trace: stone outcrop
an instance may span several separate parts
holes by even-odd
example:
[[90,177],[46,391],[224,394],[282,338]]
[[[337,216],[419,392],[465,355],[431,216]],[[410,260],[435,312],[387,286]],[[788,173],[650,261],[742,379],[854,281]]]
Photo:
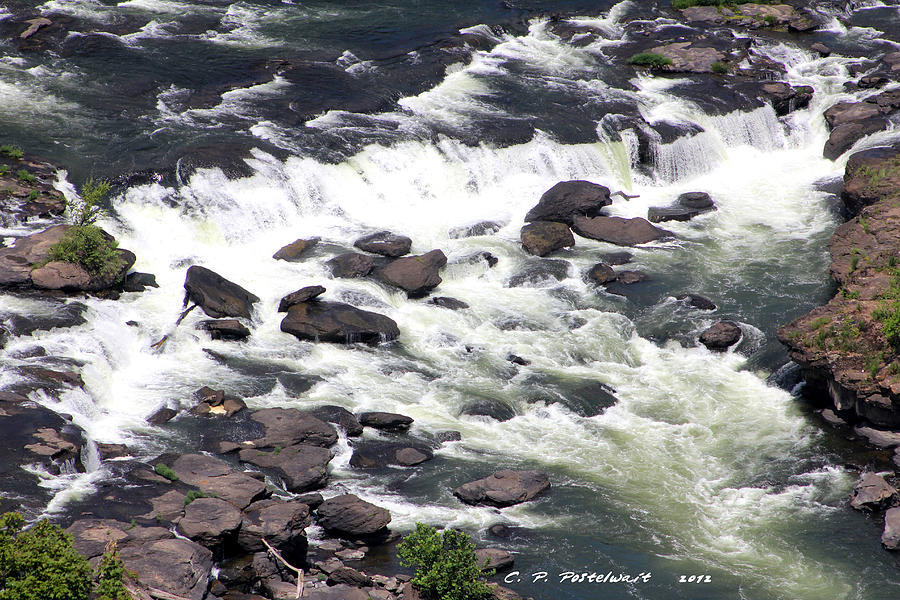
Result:
[[193,265],[188,269],[184,285],[186,291],[184,303],[192,302],[196,304],[208,315],[213,318],[234,317],[250,318],[252,313],[252,305],[260,300],[259,298],[237,284],[202,266]]
[[874,473],[868,472],[862,475],[859,481],[855,484],[851,494],[850,504],[854,509],[871,511],[883,509],[889,506],[896,495],[897,491],[894,487],[887,483],[884,478]]
[[412,418],[401,414],[384,412],[363,412],[358,416],[359,421],[362,425],[387,431],[396,432],[408,430],[413,422]]
[[455,496],[467,504],[485,504],[500,507],[510,506],[530,500],[542,492],[550,488],[550,481],[546,474],[535,471],[523,471],[503,470],[495,473],[485,478],[467,483],[452,491]]
[[300,260],[320,241],[319,238],[312,238],[310,239],[299,239],[279,249],[273,256],[274,259],[295,262]]
[[381,231],[362,237],[354,242],[355,247],[366,252],[377,254],[388,257],[395,258],[403,256],[410,252],[412,241],[409,237],[398,235],[388,231]]
[[741,339],[742,333],[741,328],[734,321],[723,320],[714,324],[702,332],[699,338],[700,342],[709,349],[713,351],[723,351],[735,344]]
[[338,438],[336,430],[332,426],[309,413],[304,412],[291,408],[270,408],[256,411],[251,415],[251,419],[261,424],[265,430],[264,437],[253,440],[252,447],[266,449],[302,444],[327,448],[335,444]]
[[544,193],[536,206],[529,210],[525,217],[525,222],[550,221],[564,223],[571,226],[576,216],[593,217],[601,214],[601,209],[611,203],[610,190],[604,186],[581,180],[573,180],[558,183]]
[[593,218],[583,217],[576,217],[573,221],[573,231],[583,237],[624,246],[633,246],[671,237],[670,233],[651,224],[647,220],[640,218],[631,218],[598,216]]
[[381,314],[356,308],[347,304],[335,302],[316,301],[301,303],[291,306],[281,324],[281,330],[305,341],[343,343],[360,342],[370,344],[376,344],[393,340],[399,337],[399,328],[393,320]]
[[447,258],[441,250],[433,250],[425,254],[418,256],[403,257],[392,261],[375,272],[375,277],[388,285],[399,288],[407,292],[408,297],[413,298],[422,297],[440,284],[442,280],[438,271],[447,264]]
[[352,494],[345,494],[325,500],[316,511],[318,523],[325,529],[343,537],[348,537],[352,539],[369,536],[383,531],[391,521],[391,515],[387,510],[365,501]]
[[279,302],[278,312],[287,312],[291,306],[305,302],[313,301],[327,290],[323,286],[315,285],[301,288],[283,297]]
[[530,254],[542,257],[561,249],[575,245],[574,237],[568,226],[563,223],[548,221],[536,221],[522,227],[520,235],[521,242],[525,250]]
[[248,448],[240,450],[239,455],[241,461],[248,463],[273,472],[282,480],[286,489],[291,492],[300,493],[321,488],[325,485],[328,475],[327,467],[332,457],[331,451],[323,447],[304,444],[297,444],[284,447],[277,447],[269,451]]

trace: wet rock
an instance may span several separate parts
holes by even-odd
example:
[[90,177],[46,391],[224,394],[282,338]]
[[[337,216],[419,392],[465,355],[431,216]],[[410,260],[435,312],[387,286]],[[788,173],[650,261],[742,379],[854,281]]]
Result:
[[265,437],[253,440],[253,446],[257,448],[273,448],[277,446],[285,447],[300,444],[328,448],[336,443],[338,436],[336,430],[332,426],[309,413],[290,408],[270,408],[256,411],[251,415],[251,419],[263,425],[265,432]]
[[364,412],[359,415],[359,421],[362,425],[390,432],[398,432],[405,431],[409,429],[414,420],[410,417],[396,413],[380,412]]
[[847,123],[836,126],[832,131],[824,147],[823,156],[831,160],[835,160],[851,148],[857,141],[870,134],[887,129],[891,122],[881,114],[864,120]]
[[517,272],[511,276],[508,282],[508,287],[539,286],[548,282],[561,281],[567,278],[570,264],[566,261],[562,260],[548,259],[544,259],[536,261],[529,262]]
[[84,267],[78,264],[56,261],[52,261],[41,267],[34,269],[30,274],[33,285],[37,288],[55,290],[82,290],[89,286],[91,281],[91,276]]
[[648,210],[648,220],[652,223],[656,223],[668,221],[688,221],[701,213],[700,209],[695,209],[684,207],[650,207]]
[[576,245],[574,238],[568,226],[563,223],[548,221],[536,221],[526,225],[522,228],[520,236],[523,247],[530,254],[543,257],[557,250]]
[[724,351],[729,347],[737,343],[742,336],[742,332],[739,326],[733,321],[724,320],[716,323],[701,333],[699,340],[704,346],[713,351]]
[[160,425],[169,421],[177,415],[177,411],[167,407],[163,407],[147,418],[147,422],[152,425]]
[[[31,433],[32,442],[24,446],[25,450],[42,459],[54,462],[61,463],[80,460],[81,449],[83,444],[80,439],[70,433],[64,433],[64,427],[59,429],[52,427],[40,427]],[[59,473],[59,469],[50,468],[51,472]],[[79,464],[79,472],[85,469]]]
[[515,409],[502,400],[498,400],[486,398],[478,398],[468,401],[462,408],[459,415],[480,416],[486,416],[501,422],[507,421],[515,417],[517,413]]
[[865,472],[854,486],[851,495],[850,506],[858,510],[874,511],[880,510],[889,506],[892,500],[897,494],[897,490],[886,482],[882,477],[874,473]]
[[294,336],[301,340],[340,343],[360,342],[370,344],[375,344],[396,339],[400,333],[396,323],[392,319],[380,314],[356,308],[350,305],[336,302],[319,302],[300,303],[289,308],[286,316],[281,324],[281,330]]
[[882,87],[891,82],[891,79],[884,74],[880,73],[874,73],[862,77],[857,83],[858,87],[862,89],[870,89]]
[[123,291],[130,292],[144,292],[148,287],[157,288],[159,287],[154,274],[135,272],[130,272],[125,278],[123,285]]
[[335,552],[335,557],[343,561],[357,560],[361,560],[365,558],[366,554],[362,550],[346,548]]
[[546,221],[556,221],[571,226],[576,216],[591,217],[601,214],[601,208],[611,204],[610,190],[603,186],[582,180],[573,180],[558,183],[544,193],[537,204],[525,216],[525,222]]
[[810,46],[810,50],[818,53],[822,57],[828,57],[833,52],[830,48],[824,44],[820,42],[816,42]]
[[492,570],[501,571],[509,569],[514,565],[514,559],[512,554],[508,551],[496,548],[485,548],[476,550],[476,561],[479,567],[485,571]]
[[491,235],[497,232],[502,228],[501,224],[491,221],[483,221],[470,226],[463,227],[459,227],[452,229],[448,232],[448,236],[452,239],[456,239],[481,236]]
[[335,585],[344,584],[355,588],[370,587],[373,583],[371,578],[364,574],[349,567],[344,566],[337,569],[328,575],[327,581],[329,585]]
[[309,506],[311,510],[314,510],[324,502],[323,496],[317,492],[313,492],[294,496],[294,501],[300,502]]
[[[900,143],[891,147],[877,147],[854,153],[847,161],[841,198],[851,216],[856,216],[866,207],[877,203],[883,198],[890,196],[900,180],[900,176],[896,175],[897,158],[900,153]],[[857,244],[856,240],[848,240],[844,245],[850,245],[845,251],[848,255]],[[886,176],[876,179],[872,178],[868,173],[884,173]],[[845,259],[848,263],[842,270],[849,271],[850,256]],[[832,254],[835,255],[834,240],[832,246]]]
[[345,494],[326,500],[317,510],[317,522],[326,530],[342,537],[356,538],[369,536],[383,531],[391,521],[390,513],[386,510],[363,500],[352,494]]
[[344,584],[340,584],[332,586],[311,589],[303,595],[306,600],[371,600],[370,594],[361,589]]
[[243,513],[242,522],[237,541],[238,545],[246,552],[262,552],[267,550],[262,541],[264,539],[281,552],[285,559],[293,564],[304,563],[308,544],[305,529],[310,523],[310,506],[298,501],[285,501],[270,499],[260,501],[250,505]]
[[209,332],[212,339],[221,340],[243,340],[250,336],[250,330],[236,319],[219,319],[215,320],[203,320],[197,323],[197,328],[201,330]]
[[241,525],[242,518],[241,511],[227,501],[217,498],[198,498],[189,503],[184,509],[184,515],[177,524],[177,529],[180,534],[202,545],[215,551],[222,548],[227,539],[234,537]]
[[273,255],[273,259],[294,262],[301,260],[303,256],[319,242],[320,238],[312,238],[308,239],[299,239],[281,248]]
[[688,192],[679,195],[676,201],[678,205],[688,208],[702,210],[715,208],[715,203],[707,192]]
[[[231,417],[243,410],[246,409],[246,403],[241,399],[237,397],[224,394],[224,391],[220,390],[212,395],[204,398],[189,412],[196,416],[218,416]],[[205,390],[214,391],[207,388],[202,388]]]
[[353,454],[350,460],[350,466],[357,468],[381,468],[392,465],[413,466],[433,458],[433,452],[425,446],[420,444],[414,445],[407,443],[387,442],[375,440],[354,444]]
[[350,252],[334,257],[325,263],[334,277],[343,278],[361,278],[369,275],[376,267],[377,263],[373,257],[358,253]]
[[865,438],[868,442],[874,446],[882,448],[891,448],[900,447],[900,432],[879,430],[871,427],[865,427],[862,426],[854,428],[855,433]]
[[592,218],[576,217],[572,228],[577,234],[587,238],[623,246],[633,246],[650,242],[672,236],[670,233],[654,226],[644,219],[640,218],[605,217],[601,216]]
[[384,267],[375,271],[375,277],[385,283],[406,291],[410,298],[422,297],[440,284],[442,280],[438,271],[447,264],[447,258],[441,250],[433,250],[425,254],[395,259]]
[[602,262],[612,266],[617,266],[630,263],[633,259],[633,255],[628,252],[612,252],[599,255],[602,261]]
[[777,115],[782,116],[786,115],[792,111],[806,108],[811,100],[814,92],[813,88],[809,86],[792,86],[783,82],[765,82],[760,87],[760,96],[765,100],[772,105]]
[[213,318],[234,317],[250,318],[252,313],[252,306],[259,298],[238,285],[226,279],[214,272],[204,267],[195,265],[188,269],[184,285],[186,292],[184,303],[192,302],[198,305],[208,315]]
[[305,302],[313,301],[327,290],[323,286],[316,285],[304,287],[284,296],[279,302],[278,312],[287,312],[291,306]]
[[531,361],[514,354],[509,354],[506,356],[506,360],[514,364],[521,366],[527,366],[531,364]]
[[39,388],[46,388],[55,390],[65,387],[84,387],[84,381],[79,373],[71,371],[59,371],[35,365],[28,365],[17,368],[20,375],[29,379]]
[[678,72],[703,73],[713,73],[713,64],[723,62],[728,58],[725,52],[713,47],[703,46],[693,42],[677,42],[652,48],[649,52],[661,55],[671,60],[672,64],[666,67],[667,70]]
[[881,540],[884,547],[889,550],[900,550],[900,507],[896,507],[888,510],[885,514],[885,524]]
[[445,443],[459,441],[463,438],[459,431],[442,431],[437,433],[435,437],[436,441],[442,444]]
[[827,109],[824,114],[826,122],[831,129],[846,124],[864,120],[881,115],[881,111],[876,104],[864,102],[840,102]]
[[332,452],[326,448],[302,444],[281,448],[277,447],[270,451],[266,451],[255,449],[244,449],[239,452],[240,460],[275,472],[280,477],[288,491],[299,493],[324,487],[328,476],[328,464],[332,458]]
[[347,435],[353,437],[363,434],[363,427],[359,422],[355,415],[343,407],[334,405],[323,405],[315,408],[308,412],[322,421],[335,424],[345,431]]
[[427,303],[451,310],[462,310],[470,307],[467,303],[451,297],[432,297]]
[[98,443],[98,451],[102,460],[107,460],[127,457],[132,454],[125,444],[102,443]]
[[617,283],[624,285],[630,285],[642,282],[648,279],[648,275],[646,273],[639,271],[635,271],[625,270],[627,271],[622,271],[618,274]]
[[683,302],[685,305],[702,310],[715,310],[717,307],[715,303],[705,297],[695,294],[685,294],[677,296],[676,300]]
[[216,458],[200,454],[186,454],[175,459],[171,466],[182,482],[196,487],[205,493],[216,496],[242,509],[248,506],[255,501],[266,498],[269,494],[264,483],[246,474],[236,472],[225,462]]
[[354,242],[354,246],[360,250],[393,258],[401,257],[409,253],[412,245],[412,240],[405,236],[397,235],[388,231],[382,231],[360,238]]
[[455,489],[452,493],[466,504],[484,504],[502,507],[510,506],[530,500],[542,492],[550,488],[550,481],[546,474],[535,471],[523,471],[501,470],[485,478],[467,483]]
[[833,410],[829,409],[823,409],[820,414],[821,414],[823,420],[829,424],[834,427],[843,427],[848,425],[847,421],[838,416]]

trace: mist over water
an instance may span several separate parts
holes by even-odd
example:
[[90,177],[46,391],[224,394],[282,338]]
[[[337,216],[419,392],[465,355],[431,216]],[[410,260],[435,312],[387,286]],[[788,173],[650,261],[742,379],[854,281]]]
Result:
[[[221,44],[247,52],[287,46],[337,55],[352,74],[381,69],[381,54],[453,26],[496,38],[491,50],[471,50],[471,61],[447,64],[435,84],[402,96],[386,111],[323,110],[292,126],[266,113],[297,83],[279,75],[223,94],[207,106],[193,107],[182,98],[193,91],[175,84],[157,94],[132,126],[149,139],[191,139],[213,129],[262,142],[243,162],[249,172],[231,178],[219,167],[186,170],[122,188],[103,227],[139,257],[135,269],[155,274],[160,287],[112,301],[87,298],[86,324],[16,338],[2,351],[5,358],[34,345],[83,363],[84,389],[36,400],[72,417],[93,442],[126,443],[147,460],[164,451],[190,451],[196,433],[187,426],[152,428],[145,419],[163,406],[186,410],[193,391],[205,384],[244,396],[250,408],[341,405],[356,413],[374,409],[413,416],[413,435],[426,437],[448,429],[461,432],[463,441],[446,444],[422,467],[368,473],[349,467],[350,446],[341,439],[329,490],[345,489],[392,511],[392,528],[407,533],[418,521],[464,529],[480,542],[513,550],[522,579],[509,586],[533,598],[750,599],[897,598],[900,584],[892,557],[880,550],[878,525],[846,507],[854,476],[841,468],[830,435],[819,430],[789,393],[765,381],[787,359],[774,340],[774,329],[829,297],[827,240],[839,221],[821,184],[841,177],[844,162],[822,159],[825,108],[854,96],[843,89],[849,58],[819,58],[785,41],[761,50],[788,67],[788,82],[816,89],[811,107],[780,119],[770,107],[712,115],[674,90],[691,81],[638,75],[630,81],[604,80],[604,51],[624,35],[619,19],[635,6],[623,1],[604,16],[578,19],[602,34],[581,48],[559,41],[546,18],[533,18],[520,33],[496,32],[465,17],[466,2],[449,18],[438,5],[424,7],[421,29],[365,43],[325,31],[316,38],[292,34],[381,13],[376,5],[349,10],[330,4],[131,2],[50,2],[43,6],[102,23],[121,12],[151,20],[136,33],[119,36],[140,55],[176,38],[187,44]],[[510,278],[536,261],[518,243],[524,215],[552,184],[583,178],[639,197],[610,206],[613,216],[646,216],[648,207],[671,204],[683,191],[707,191],[718,209],[687,222],[666,222],[676,240],[635,248],[629,269],[645,271],[651,279],[620,296],[591,287],[581,276],[615,246],[580,238],[574,248],[554,255],[569,262],[566,277],[511,287]],[[439,247],[450,259],[436,294],[464,300],[469,310],[448,311],[367,280],[332,279],[323,262],[365,234],[384,228],[412,238],[415,255]],[[389,315],[402,330],[398,343],[373,347],[299,342],[279,331],[278,299],[295,289],[317,283],[329,288],[325,296]],[[193,312],[179,327],[185,269],[195,263],[209,268],[260,296],[247,343],[216,342],[192,326],[204,316]],[[638,166],[636,132],[611,136],[594,120],[582,142],[557,132],[573,124],[551,114],[559,94],[573,95],[579,104],[629,102],[648,121],[698,126],[703,132],[651,145],[651,169]],[[536,501],[502,510],[464,506],[451,495],[453,487],[502,468],[536,468],[550,473],[553,489]],[[17,106],[46,104],[47,138],[58,118],[74,129],[93,126],[92,108],[44,83],[27,84],[15,60],[0,61],[0,116],[11,121]],[[110,474],[94,455],[89,473],[43,477],[57,495],[46,511],[59,513]],[[745,336],[736,350],[716,355],[695,343],[699,332],[723,317],[740,322]],[[560,583],[559,572],[653,573],[647,583]],[[488,123],[533,123],[527,140],[502,144],[476,140]],[[298,263],[270,260],[273,251],[297,238],[322,237],[311,258]],[[495,235],[455,239],[450,230],[489,219],[503,226]],[[0,310],[25,314],[51,310],[39,300],[1,296]],[[710,296],[720,307],[714,312],[690,310],[673,298],[685,292]],[[218,29],[176,33],[182,12],[201,22],[215,17]],[[465,414],[476,400],[509,415],[506,421]],[[512,539],[493,540],[484,531],[497,522],[514,527]],[[344,141],[337,154],[309,150],[311,141],[331,142]],[[601,383],[619,401],[602,411]],[[711,583],[679,583],[681,576],[710,575]],[[499,259],[494,268],[476,256],[485,250]],[[529,366],[512,365],[508,354],[525,357]],[[487,23],[496,10],[480,7]],[[151,347],[168,335],[163,351]]]

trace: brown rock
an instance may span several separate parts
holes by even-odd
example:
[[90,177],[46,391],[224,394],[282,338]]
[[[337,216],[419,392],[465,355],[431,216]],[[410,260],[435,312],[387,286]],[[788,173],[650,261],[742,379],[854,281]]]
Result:
[[511,506],[530,500],[545,490],[550,489],[550,482],[546,474],[535,471],[522,471],[505,470],[497,472],[486,478],[467,483],[455,489],[452,493],[467,504],[486,504],[501,507]]
[[214,494],[220,498],[229,502],[242,509],[248,506],[254,501],[263,499],[269,495],[264,483],[243,473],[236,472],[225,462],[216,458],[199,454],[186,454],[177,458],[171,466],[182,482],[197,487],[202,491],[209,494]]
[[326,448],[335,444],[337,440],[337,432],[333,427],[310,414],[293,408],[270,408],[256,411],[250,416],[253,420],[263,425],[265,429],[265,436],[252,441],[255,448],[273,448],[277,446],[284,447],[301,444]]
[[307,286],[293,292],[283,297],[279,303],[278,312],[287,312],[290,307],[300,303],[312,301],[325,292],[327,290],[322,286],[316,285],[314,286]]
[[654,226],[644,219],[640,218],[627,219],[620,217],[605,217],[601,216],[592,218],[576,217],[573,224],[573,230],[582,237],[611,243],[623,246],[634,246],[672,236],[670,233]]
[[299,239],[279,249],[273,256],[274,259],[295,262],[301,260],[303,254],[304,254],[319,242],[319,238],[312,238],[310,239]]
[[871,511],[883,509],[890,505],[891,501],[897,495],[897,490],[886,482],[882,477],[874,473],[868,472],[862,474],[859,480],[854,486],[851,495],[850,506],[858,510],[862,510]]
[[236,319],[218,319],[214,320],[205,320],[198,322],[197,327],[198,329],[209,332],[212,339],[233,340],[243,340],[250,336],[250,330]]
[[888,510],[885,514],[885,523],[883,533],[881,540],[884,547],[889,550],[900,550],[900,507],[896,507]]
[[513,555],[508,551],[496,548],[485,548],[476,550],[476,561],[480,568],[485,571],[492,570],[500,571],[512,568],[514,561]]
[[390,513],[384,509],[360,499],[351,493],[327,499],[317,510],[317,519],[320,525],[325,529],[341,536],[356,538],[371,535],[382,531],[391,521]]
[[413,241],[407,237],[394,234],[388,231],[381,231],[363,237],[354,242],[354,246],[361,250],[393,258],[399,257],[409,253]]
[[358,253],[349,252],[339,255],[329,260],[325,264],[330,270],[334,277],[345,278],[359,278],[367,276],[375,269],[376,265],[375,259],[370,256]]
[[394,432],[404,431],[409,429],[414,420],[410,417],[396,413],[380,412],[364,412],[359,415],[359,422],[364,426],[372,427],[378,429]]
[[536,221],[522,227],[520,236],[522,245],[527,252],[534,255],[543,257],[557,250],[575,245],[575,240],[568,226],[563,223],[547,221]]
[[433,250],[423,255],[399,258],[394,260],[384,267],[376,271],[375,276],[386,284],[405,290],[410,298],[422,297],[440,284],[442,280],[438,272],[448,262],[442,250]]
[[247,319],[251,317],[253,303],[258,302],[259,298],[238,285],[226,279],[214,272],[204,267],[195,265],[190,267],[187,272],[184,287],[186,291],[185,298],[185,305],[190,301],[200,306],[206,314],[213,318],[232,317],[242,317]]
[[41,289],[60,290],[82,290],[88,287],[91,281],[91,276],[82,266],[77,264],[57,261],[52,261],[41,267],[34,269],[31,273],[31,279],[34,286]]
[[738,342],[742,336],[742,332],[739,326],[733,321],[724,320],[716,323],[700,334],[700,342],[709,349],[713,351],[723,351]]
[[601,209],[611,203],[610,192],[606,187],[583,180],[571,180],[557,183],[542,195],[538,204],[526,213],[525,222],[552,221],[572,225],[575,216],[592,217],[601,214]]
[[233,537],[241,525],[242,518],[240,510],[230,503],[218,498],[198,498],[189,503],[184,510],[184,516],[178,521],[177,528],[179,533],[209,548],[220,548],[225,542],[226,538]]
[[324,486],[328,476],[327,466],[332,457],[331,451],[326,448],[302,444],[297,444],[268,452],[256,449],[244,449],[239,452],[240,460],[264,468],[274,470],[283,481],[286,488],[292,492],[304,492],[320,488]]
[[294,336],[301,340],[321,342],[344,343],[359,342],[369,344],[376,344],[393,340],[399,337],[400,332],[396,322],[386,316],[377,313],[356,308],[347,304],[332,302],[307,302],[291,306],[281,324],[281,330]]
[[616,280],[617,275],[610,265],[601,262],[596,264],[587,272],[586,276],[588,280],[598,285],[604,285]]

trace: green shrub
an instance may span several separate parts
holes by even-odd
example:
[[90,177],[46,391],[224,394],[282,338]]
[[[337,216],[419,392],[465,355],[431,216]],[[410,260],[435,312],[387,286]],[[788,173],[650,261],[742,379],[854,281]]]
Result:
[[7,513],[0,516],[0,600],[87,600],[91,587],[91,569],[89,563],[73,548],[71,537],[58,526],[44,519],[24,531],[24,518],[19,513]]
[[0,164],[0,176],[4,176],[8,175],[11,171],[11,167],[9,165],[5,164]]
[[103,212],[101,205],[102,201],[111,188],[109,183],[101,180],[96,182],[91,178],[86,181],[81,188],[80,193],[80,197],[70,201],[68,205],[72,219],[72,224],[76,226],[94,225]]
[[713,73],[720,74],[725,74],[729,71],[728,67],[726,63],[720,61],[712,62],[711,68]]
[[24,151],[20,147],[13,145],[5,144],[0,146],[0,153],[4,154],[16,160],[21,160],[24,156]]
[[643,52],[633,55],[628,61],[629,64],[637,66],[643,66],[655,69],[664,67],[672,64],[672,60],[659,54],[650,52]]
[[154,469],[157,474],[171,481],[178,481],[179,477],[175,471],[169,467],[162,463],[156,464]]
[[34,183],[38,180],[34,175],[30,174],[27,170],[23,169],[19,169],[16,174],[18,179],[23,182],[28,183]]
[[122,262],[116,249],[118,245],[116,241],[108,238],[102,230],[94,225],[78,226],[71,227],[57,243],[50,247],[49,254],[49,261],[59,261],[80,264],[91,274],[109,276],[117,272],[122,266]]
[[195,500],[199,498],[214,498],[219,496],[214,493],[208,493],[198,490],[191,490],[187,492],[184,502],[185,507]]
[[132,600],[132,596],[127,590],[124,584],[125,568],[117,551],[115,541],[108,546],[106,551],[102,557],[97,569],[97,584],[95,590],[95,600]]
[[29,192],[28,199],[28,200],[32,201],[37,200],[40,194],[38,190],[33,190]]
[[467,534],[451,529],[438,533],[433,527],[417,522],[416,531],[403,539],[398,546],[398,554],[401,564],[415,568],[415,576],[410,581],[429,598],[436,600],[479,600],[491,596],[491,589],[484,581],[483,574],[477,563],[474,545]]
[[768,25],[772,26],[776,24],[777,23],[777,19],[775,15],[768,14],[770,15],[764,15],[763,19]]

